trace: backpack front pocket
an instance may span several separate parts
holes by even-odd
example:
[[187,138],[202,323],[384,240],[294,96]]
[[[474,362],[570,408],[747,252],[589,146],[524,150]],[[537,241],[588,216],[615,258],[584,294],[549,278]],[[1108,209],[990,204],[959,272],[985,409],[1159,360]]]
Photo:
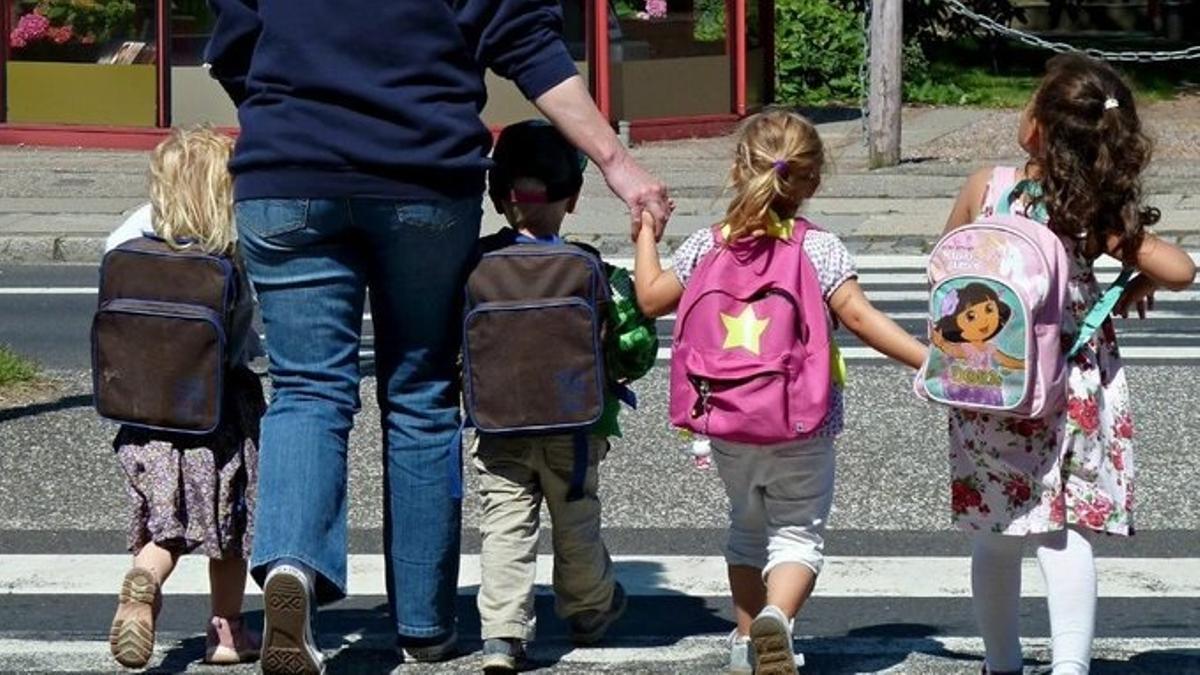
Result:
[[705,436],[735,442],[762,444],[776,443],[783,439],[799,437],[799,432],[790,419],[787,391],[790,374],[787,353],[771,359],[750,359],[722,350],[697,350],[685,346],[680,348],[685,353],[678,355],[688,375],[682,391],[672,391],[672,396],[682,396],[688,403],[688,428]]
[[215,431],[220,422],[224,369],[225,336],[220,317],[210,308],[191,304],[121,299],[106,302],[96,314],[92,328],[94,395],[99,415],[116,422],[152,429],[197,434]]
[[579,298],[558,298],[538,301],[487,302],[479,304],[467,314],[464,324],[463,348],[467,407],[472,420],[482,432],[546,431],[576,429],[597,422],[603,412],[605,380],[599,340],[599,318],[591,304]]
[[1020,292],[1002,279],[981,275],[950,277],[933,287],[930,305],[931,349],[923,374],[923,388],[931,400],[950,406],[984,411],[1005,412],[1017,409],[1025,403],[1030,389],[1030,379],[1027,364],[1033,343],[1030,311]]

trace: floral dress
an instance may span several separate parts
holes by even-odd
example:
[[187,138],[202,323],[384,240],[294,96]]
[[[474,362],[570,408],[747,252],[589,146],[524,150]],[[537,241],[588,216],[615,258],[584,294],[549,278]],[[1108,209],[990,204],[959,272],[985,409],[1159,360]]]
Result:
[[[961,529],[1019,535],[1056,531],[1070,525],[1113,534],[1133,534],[1132,515],[1134,462],[1132,406],[1111,318],[1069,362],[1067,406],[1039,420],[1005,417],[952,409],[949,422],[953,522]],[[1063,317],[1063,345],[1071,345],[1085,316],[1102,294],[1092,263],[1071,242],[1067,242],[1071,263],[1068,287],[1069,305]]]

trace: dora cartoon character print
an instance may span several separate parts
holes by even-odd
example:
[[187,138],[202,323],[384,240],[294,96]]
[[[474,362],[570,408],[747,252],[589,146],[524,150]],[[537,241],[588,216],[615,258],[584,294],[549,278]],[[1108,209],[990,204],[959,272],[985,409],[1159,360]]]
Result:
[[[933,346],[941,352],[940,380],[942,397],[960,402],[981,404],[1001,408],[1007,405],[1004,390],[1006,371],[1023,371],[1025,364],[1023,356],[1012,356],[999,345],[1001,334],[1013,318],[1012,306],[1001,299],[1003,287],[998,291],[982,281],[971,281],[960,287],[946,290],[939,303],[941,316],[932,329]],[[1017,344],[1012,351],[1019,354],[1024,346]]]

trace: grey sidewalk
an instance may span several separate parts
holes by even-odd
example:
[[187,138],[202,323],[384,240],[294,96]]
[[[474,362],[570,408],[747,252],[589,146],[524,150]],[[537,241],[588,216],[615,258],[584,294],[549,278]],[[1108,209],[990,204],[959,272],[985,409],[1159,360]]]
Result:
[[[811,219],[843,236],[853,250],[921,252],[935,240],[964,177],[979,167],[1003,161],[1019,161],[1009,120],[1016,114],[969,108],[905,110],[904,164],[894,169],[867,172],[859,119],[843,119],[820,123],[832,162],[821,191],[806,209]],[[0,147],[0,262],[90,262],[98,259],[106,236],[128,212],[146,200],[146,153],[116,152]],[[733,150],[731,137],[647,144],[634,148],[634,156],[669,185],[678,207],[668,229],[667,246],[694,230],[720,220],[724,204],[722,189]],[[1153,164],[1147,183],[1151,203],[1164,212],[1159,234],[1200,250],[1200,157],[1176,152]],[[621,204],[608,193],[598,172],[590,168],[578,214],[567,222],[567,234],[593,242],[609,253],[629,251],[627,216]],[[484,228],[487,232],[501,225],[498,215],[488,212]],[[1168,125],[1163,131],[1175,140],[1182,132]],[[827,112],[816,117],[838,117]],[[965,155],[972,161],[954,161]]]

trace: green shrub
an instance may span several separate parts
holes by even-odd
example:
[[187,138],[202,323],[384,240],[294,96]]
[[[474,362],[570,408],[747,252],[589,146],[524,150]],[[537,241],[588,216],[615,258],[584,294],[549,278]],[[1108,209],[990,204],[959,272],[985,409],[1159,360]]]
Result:
[[861,97],[860,69],[864,54],[864,38],[861,22],[861,13],[826,0],[777,0],[776,9],[777,98],[781,103],[804,104],[856,101]]

